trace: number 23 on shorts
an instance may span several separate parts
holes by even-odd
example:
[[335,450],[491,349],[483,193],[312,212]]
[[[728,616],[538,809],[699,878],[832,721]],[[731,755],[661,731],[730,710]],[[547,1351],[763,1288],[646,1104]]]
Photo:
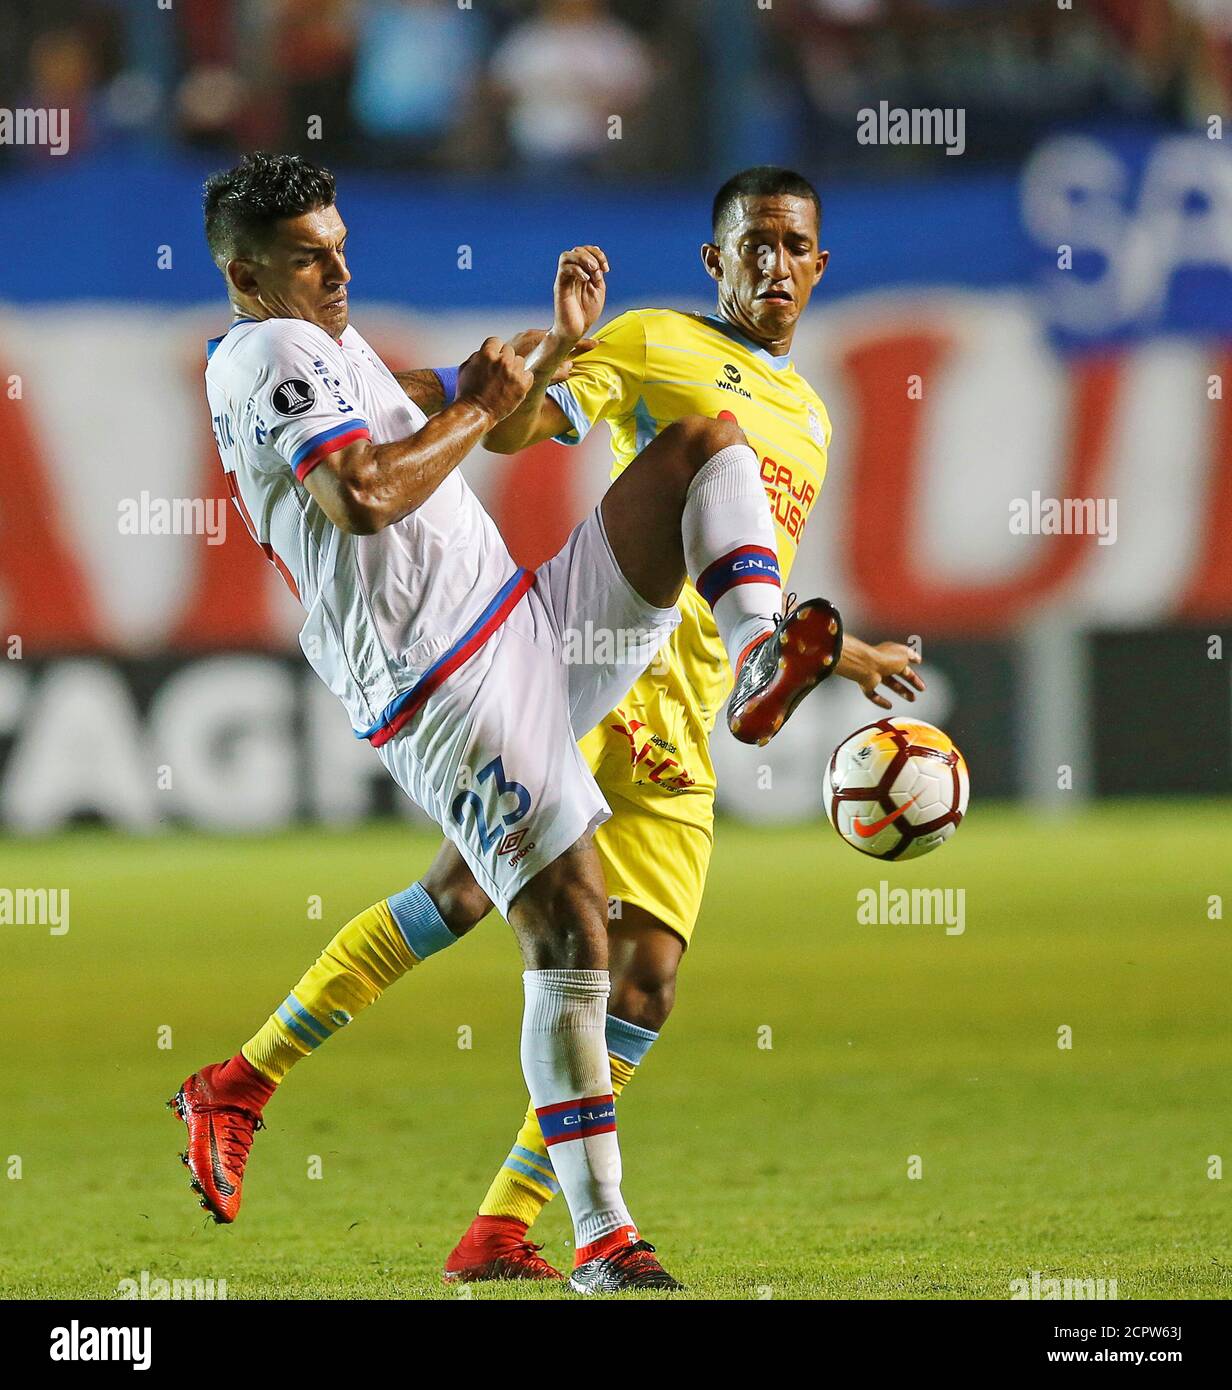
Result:
[[[522,784],[506,779],[502,759],[499,754],[477,773],[475,780],[478,786],[490,781],[495,789],[494,809],[499,818],[490,827],[480,793],[472,789],[460,791],[451,805],[451,817],[460,826],[465,826],[468,812],[472,810],[482,851],[487,854],[501,837],[505,830],[514,826],[527,815],[531,807],[531,795]],[[516,797],[517,807],[499,816],[500,801],[508,796]]]

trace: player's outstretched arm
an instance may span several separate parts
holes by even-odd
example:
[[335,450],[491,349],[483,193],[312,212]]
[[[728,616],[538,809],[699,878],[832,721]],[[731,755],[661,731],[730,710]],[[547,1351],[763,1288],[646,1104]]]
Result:
[[422,505],[484,435],[520,404],[531,384],[532,374],[511,346],[492,336],[459,370],[458,399],[427,422],[418,432],[404,439],[381,444],[361,439],[327,456],[303,480],[309,492],[335,527],[352,534],[372,534],[402,519]]
[[571,424],[559,406],[545,394],[603,310],[606,293],[605,275],[610,267],[603,251],[595,246],[579,246],[561,254],[553,290],[554,314],[553,327],[527,358],[527,365],[534,374],[532,385],[521,405],[488,434],[483,443],[493,452],[509,454],[568,430]]
[[916,650],[901,643],[885,642],[873,646],[847,633],[843,639],[843,648],[834,673],[857,683],[871,702],[882,708],[892,709],[891,700],[877,688],[882,685],[908,702],[914,701],[916,692],[925,690],[924,682],[913,668],[921,659]]

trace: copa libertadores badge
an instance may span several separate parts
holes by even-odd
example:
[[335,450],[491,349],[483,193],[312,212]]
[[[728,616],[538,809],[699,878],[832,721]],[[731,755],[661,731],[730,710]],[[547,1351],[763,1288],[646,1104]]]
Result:
[[279,383],[272,393],[272,401],[275,409],[279,414],[290,417],[299,416],[311,409],[315,403],[315,391],[311,384],[302,378],[288,378]]

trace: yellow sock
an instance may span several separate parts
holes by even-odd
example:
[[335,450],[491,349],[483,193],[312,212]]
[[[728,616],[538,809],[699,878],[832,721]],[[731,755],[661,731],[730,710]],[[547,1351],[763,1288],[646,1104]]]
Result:
[[[532,1101],[512,1149],[492,1182],[479,1210],[479,1215],[512,1217],[532,1226],[547,1204],[560,1190],[549,1159]],[[607,1036],[610,1049],[619,1046],[622,1056],[609,1049],[613,1095],[618,1098],[658,1035],[609,1015],[607,1021]]]
[[240,1051],[250,1064],[277,1085],[294,1064],[310,1053],[380,997],[381,993],[417,963],[455,941],[426,892],[417,884],[364,910],[341,929],[279,1007]]

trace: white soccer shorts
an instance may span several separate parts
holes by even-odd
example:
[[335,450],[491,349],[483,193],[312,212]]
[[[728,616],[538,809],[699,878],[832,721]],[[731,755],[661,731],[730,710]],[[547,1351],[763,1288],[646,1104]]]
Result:
[[466,860],[479,883],[507,918],[510,902],[530,879],[610,815],[610,810],[576,742],[621,701],[681,620],[678,608],[656,608],[643,601],[618,568],[597,509],[575,528],[562,550],[538,569],[528,590],[484,645],[433,692],[406,727],[376,750],[401,788],[435,819]]

